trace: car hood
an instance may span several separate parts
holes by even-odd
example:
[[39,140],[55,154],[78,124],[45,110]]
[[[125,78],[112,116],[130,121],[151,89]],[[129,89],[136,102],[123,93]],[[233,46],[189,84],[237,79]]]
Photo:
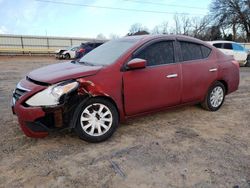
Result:
[[54,51],[56,52],[54,53],[59,53],[61,51],[65,51],[67,49],[58,49]]
[[61,53],[63,54],[70,53],[70,51],[68,50],[66,50]]
[[27,75],[28,78],[34,81],[51,84],[57,83],[61,81],[83,77],[84,77],[96,74],[102,67],[103,66],[89,66],[81,64],[68,62],[66,63],[59,63],[43,67],[35,70],[31,72]]

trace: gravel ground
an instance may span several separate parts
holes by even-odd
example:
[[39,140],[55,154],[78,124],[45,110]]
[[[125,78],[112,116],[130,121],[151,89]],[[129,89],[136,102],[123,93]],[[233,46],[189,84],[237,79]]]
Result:
[[121,125],[110,140],[97,144],[92,144],[82,141],[73,133],[66,131],[54,133],[43,139],[33,139],[25,137],[18,126],[17,118],[12,115],[9,103],[12,90],[20,79],[28,72],[33,69],[46,65],[59,62],[52,57],[0,57],[0,169],[0,187],[99,187],[104,188],[115,187],[134,187],[138,188],[151,187],[163,188],[170,187],[231,187],[250,188],[250,182],[250,68],[241,68],[241,80],[239,90],[227,96],[223,106],[218,112],[208,112],[198,106],[188,106],[143,117],[132,119]]

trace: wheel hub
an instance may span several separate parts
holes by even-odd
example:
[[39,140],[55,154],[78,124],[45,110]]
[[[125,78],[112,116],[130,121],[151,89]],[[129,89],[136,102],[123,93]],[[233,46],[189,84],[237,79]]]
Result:
[[83,111],[80,118],[81,128],[82,126],[83,131],[91,136],[100,136],[106,133],[110,128],[112,124],[113,120],[112,114],[110,110],[106,105],[98,103],[96,103],[86,107]]
[[216,108],[222,104],[224,96],[224,92],[222,88],[219,86],[218,86],[214,88],[211,93],[210,98],[210,102],[213,107]]

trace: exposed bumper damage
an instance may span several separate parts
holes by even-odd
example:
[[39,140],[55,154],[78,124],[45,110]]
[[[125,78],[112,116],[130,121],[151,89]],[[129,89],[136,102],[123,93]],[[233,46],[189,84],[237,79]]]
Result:
[[56,129],[59,129],[66,128],[70,120],[70,116],[72,109],[70,106],[74,106],[74,104],[66,103],[63,105],[51,107],[27,107],[21,104],[17,101],[15,105],[13,105],[13,112],[17,115],[20,126],[25,135],[29,137],[41,138],[46,136],[52,131]]
[[[12,109],[13,113],[17,115],[20,126],[25,135],[29,137],[41,138],[45,137],[52,131],[64,128],[71,128],[75,126],[71,124],[75,121],[71,121],[75,110],[78,104],[84,99],[89,97],[102,96],[109,96],[103,92],[99,87],[92,82],[88,80],[82,78],[77,80],[79,83],[79,87],[73,92],[68,95],[63,96],[60,105],[44,107],[34,107],[28,106],[24,103],[30,96],[34,95],[35,92],[32,91],[24,93],[20,98],[16,100],[12,100]],[[25,80],[26,81],[20,81],[24,88],[25,88],[29,81]],[[34,83],[32,83],[35,89]]]

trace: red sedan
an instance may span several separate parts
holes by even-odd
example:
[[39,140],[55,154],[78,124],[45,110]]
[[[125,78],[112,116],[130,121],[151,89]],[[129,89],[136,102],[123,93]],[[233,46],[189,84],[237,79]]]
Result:
[[186,104],[192,104],[201,103],[204,108],[210,111],[217,111],[223,103],[226,95],[238,89],[239,81],[239,64],[231,56],[227,56],[215,48],[206,43],[190,37],[170,35],[159,35],[151,36],[143,36],[127,37],[107,42],[89,53],[78,62],[60,63],[34,70],[19,82],[13,94],[13,111],[18,117],[19,123],[24,133],[30,137],[44,137],[52,130],[66,128],[74,129],[81,139],[91,142],[99,142],[107,139],[113,134],[120,122],[132,117],[146,114]]

